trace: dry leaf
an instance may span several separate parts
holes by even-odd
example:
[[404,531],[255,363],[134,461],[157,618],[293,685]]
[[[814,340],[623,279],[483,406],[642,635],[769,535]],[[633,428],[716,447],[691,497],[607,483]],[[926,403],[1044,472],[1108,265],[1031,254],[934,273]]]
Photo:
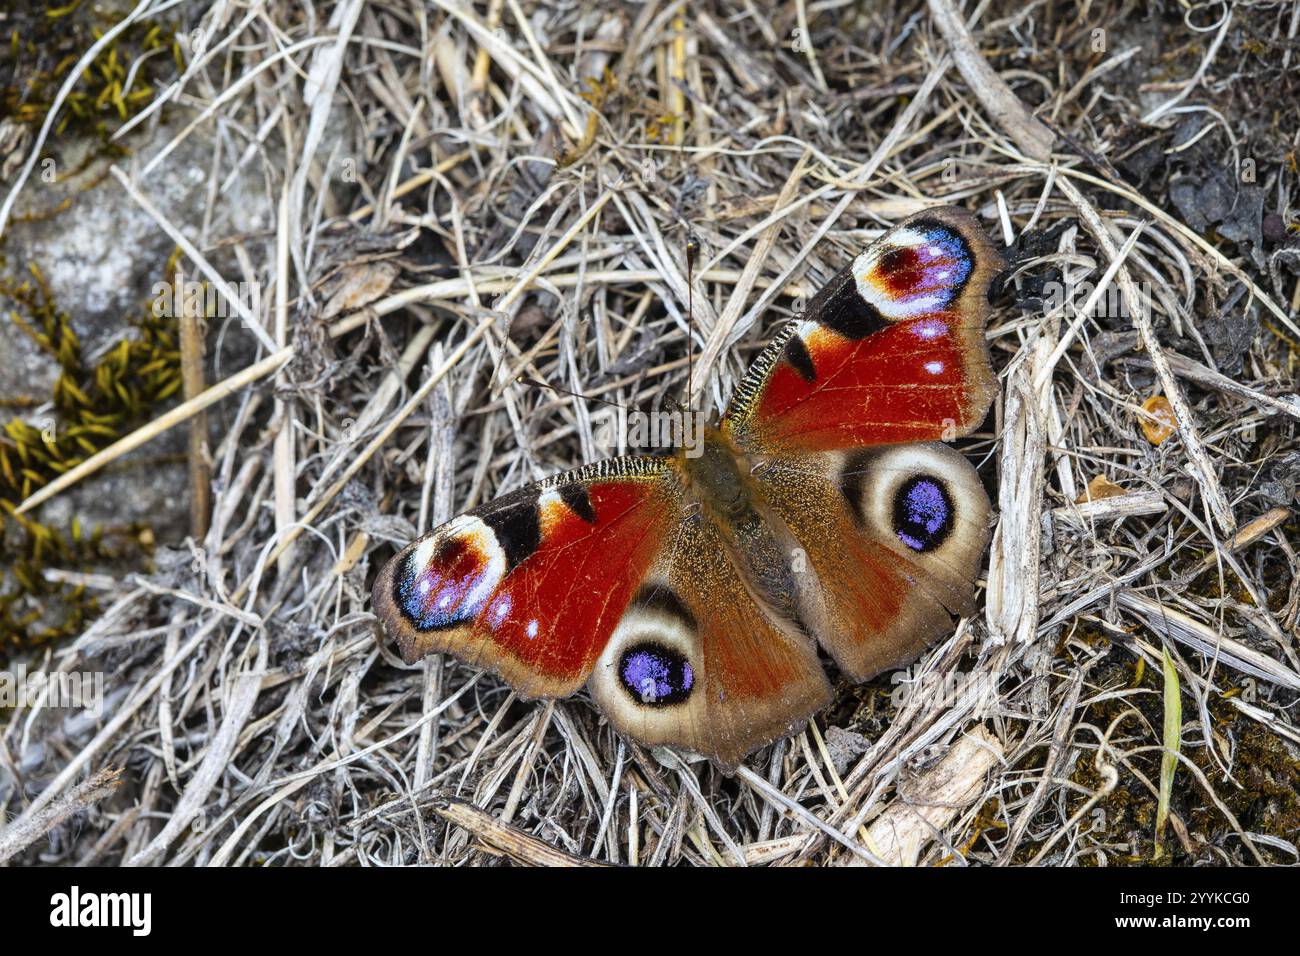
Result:
[[1178,423],[1172,407],[1167,399],[1160,394],[1147,399],[1142,406],[1147,415],[1140,418],[1141,427],[1148,441],[1153,445],[1159,445],[1172,436],[1177,429]]
[[354,311],[377,300],[384,294],[400,272],[399,266],[387,261],[373,261],[347,267],[340,283],[324,308],[321,318],[327,320],[339,315]]
[[1075,499],[1075,504],[1081,504],[1090,501],[1123,496],[1127,493],[1125,489],[1111,481],[1105,476],[1099,474],[1091,480],[1086,490]]

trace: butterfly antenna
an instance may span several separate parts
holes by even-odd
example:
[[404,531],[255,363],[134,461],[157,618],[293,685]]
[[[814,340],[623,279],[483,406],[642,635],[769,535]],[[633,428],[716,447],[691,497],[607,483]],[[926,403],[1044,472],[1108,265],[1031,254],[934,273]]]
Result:
[[623,404],[594,396],[590,396],[579,393],[523,375],[519,375],[516,380],[520,384],[535,388],[542,389],[588,401],[592,401],[618,408],[624,408]]
[[685,406],[689,410],[693,397],[693,364],[694,342],[693,281],[694,265],[699,252],[699,241],[693,233],[688,232],[686,247],[686,259],[688,286],[688,312],[687,316],[688,330],[688,381]]

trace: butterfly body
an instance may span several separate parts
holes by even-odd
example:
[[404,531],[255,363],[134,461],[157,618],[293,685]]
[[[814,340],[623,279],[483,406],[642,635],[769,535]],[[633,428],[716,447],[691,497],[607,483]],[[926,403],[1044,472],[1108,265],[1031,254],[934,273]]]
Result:
[[721,424],[706,427],[698,447],[666,456],[634,455],[602,461],[517,491],[454,519],[407,547],[382,569],[372,592],[377,615],[408,661],[443,651],[499,672],[524,697],[561,697],[585,687],[618,731],[644,744],[694,749],[730,770],[751,750],[795,729],[833,697],[817,648],[857,681],[908,662],[973,608],[974,580],[988,536],[989,501],[971,464],[940,440],[968,433],[982,421],[996,388],[983,338],[989,284],[1002,259],[967,213],[931,210],[896,226],[828,283],[800,319],[780,330],[743,379]]

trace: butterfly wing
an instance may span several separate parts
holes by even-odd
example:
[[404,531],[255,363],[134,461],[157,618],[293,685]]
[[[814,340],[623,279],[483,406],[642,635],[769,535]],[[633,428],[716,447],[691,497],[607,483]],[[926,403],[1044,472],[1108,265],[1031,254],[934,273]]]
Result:
[[997,390],[984,337],[990,283],[1005,262],[969,212],[946,208],[923,211],[892,228],[817,294],[803,319],[784,326],[742,383],[722,425],[734,442],[762,464],[755,472],[760,497],[803,549],[810,583],[798,588],[806,624],[844,671],[860,681],[915,658],[931,641],[952,629],[952,615],[972,613],[974,582],[988,538],[989,502],[975,470],[960,453],[935,441],[967,434],[982,422]]
[[409,663],[433,652],[448,652],[463,660],[499,672],[523,697],[565,697],[581,687],[666,540],[667,533],[678,516],[678,480],[668,460],[625,456],[551,478],[495,500],[440,526],[408,546],[383,567],[372,590],[372,604],[382,625]]
[[952,615],[970,615],[974,609],[974,579],[989,537],[990,503],[976,472],[961,453],[941,443],[921,443],[847,452],[811,453],[769,462],[756,477],[764,500],[801,546],[798,589],[804,619],[842,671],[860,681],[910,662],[933,640],[952,631]]
[[[983,338],[988,286],[1002,259],[968,215],[957,210],[935,210],[906,221],[888,233],[816,297],[805,321],[784,328],[746,377],[722,425],[727,444],[761,465],[752,476],[755,521],[734,527],[685,504],[683,466],[677,459],[621,458],[558,476],[462,515],[406,548],[382,569],[372,593],[376,613],[409,662],[436,650],[496,670],[524,697],[566,697],[585,683],[615,728],[640,742],[688,747],[730,770],[750,751],[792,730],[832,697],[816,653],[815,636],[847,673],[861,679],[911,658],[971,605],[975,570],[987,541],[988,502],[973,468],[957,453],[940,445],[903,444],[970,432],[982,419],[996,389]],[[745,537],[754,528],[771,528],[780,546],[763,552]],[[781,549],[794,542],[791,565],[781,564]]]
[[811,640],[784,625],[756,604],[727,552],[716,523],[683,508],[681,475],[672,459],[622,457],[553,478],[501,498],[450,521],[408,546],[380,570],[371,599],[381,624],[409,663],[437,651],[498,672],[524,697],[566,697],[587,682],[593,698],[617,730],[647,745],[668,744],[694,750],[731,770],[747,752],[786,733],[830,700],[830,688]]
[[968,212],[949,207],[924,211],[896,225],[836,276],[812,300],[804,318],[784,325],[739,385],[722,426],[739,445],[767,453],[824,450],[952,438],[970,433],[983,419],[997,390],[984,338],[990,282],[1004,264],[1001,255]]
[[720,527],[710,519],[694,512],[683,517],[666,548],[618,626],[593,671],[589,685],[593,698],[617,729],[647,745],[672,744],[704,754],[729,773],[751,751],[797,729],[811,714],[829,704],[833,694],[811,639],[766,609],[752,594],[730,555]]

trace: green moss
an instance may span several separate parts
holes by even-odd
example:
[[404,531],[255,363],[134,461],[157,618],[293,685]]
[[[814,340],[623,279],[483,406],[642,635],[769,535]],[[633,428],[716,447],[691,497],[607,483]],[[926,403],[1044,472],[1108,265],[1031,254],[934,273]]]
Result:
[[[1300,762],[1290,755],[1284,742],[1260,724],[1242,715],[1227,699],[1239,691],[1231,683],[1232,673],[1219,669],[1219,685],[1227,685],[1226,695],[1212,698],[1208,707],[1215,732],[1235,738],[1236,752],[1230,769],[1235,781],[1223,779],[1222,772],[1205,745],[1184,746],[1183,751],[1211,783],[1217,795],[1246,831],[1275,835],[1292,843],[1300,831]],[[1152,729],[1149,739],[1130,739],[1124,749],[1141,749],[1157,746],[1162,719],[1162,689],[1159,671],[1143,667],[1126,652],[1117,648],[1090,678],[1105,687],[1140,687],[1154,692],[1103,701],[1091,706],[1082,719],[1102,729],[1124,714],[1112,737],[1133,738],[1145,731],[1136,709]],[[1119,780],[1114,790],[1095,805],[1102,813],[1094,817],[1095,824],[1090,841],[1110,845],[1129,844],[1130,853],[1107,852],[1110,865],[1155,865],[1154,831],[1158,797],[1124,766],[1118,764]],[[1230,852],[1245,854],[1226,817],[1186,767],[1180,767],[1171,806],[1187,826],[1192,842],[1219,845]],[[1181,865],[1222,860],[1207,850],[1190,855],[1170,829],[1165,833],[1163,865]],[[1094,764],[1092,750],[1082,755],[1069,776],[1073,782],[1095,793],[1104,783]],[[1150,749],[1127,759],[1154,785],[1159,776],[1160,751]],[[1075,813],[1088,799],[1080,792],[1067,800],[1067,813]],[[1021,846],[1015,861],[1024,863],[1037,852],[1038,846]],[[1082,862],[1087,864],[1096,858],[1087,855]]]
[[[1300,832],[1300,762],[1289,752],[1286,743],[1262,725],[1244,716],[1224,698],[1212,700],[1209,710],[1217,732],[1225,734],[1231,732],[1236,741],[1236,753],[1231,769],[1238,786],[1229,781],[1218,785],[1221,772],[1203,747],[1189,755],[1193,761],[1215,785],[1220,798],[1246,830],[1278,837],[1294,843]],[[1189,823],[1204,821],[1205,826],[1223,828],[1226,822],[1214,806],[1199,807]],[[1228,692],[1230,696],[1240,692],[1240,688],[1233,687]]]
[[[155,316],[151,308],[125,321],[130,330],[106,356],[89,367],[67,313],[57,307],[38,267],[29,263],[25,279],[0,278],[0,294],[17,304],[10,316],[57,364],[60,371],[50,396],[4,396],[0,406],[18,413],[0,425],[0,659],[16,647],[29,647],[77,633],[98,610],[96,599],[81,588],[46,580],[43,573],[52,563],[67,570],[138,558],[152,549],[152,532],[139,524],[85,531],[75,518],[67,528],[53,528],[31,515],[16,515],[17,505],[34,491],[140,425],[158,404],[179,393],[182,386],[175,319]],[[64,101],[46,149],[57,152],[60,138],[93,145],[77,168],[60,170],[60,180],[68,181],[93,168],[98,159],[126,154],[123,146],[111,141],[112,132],[156,97],[160,78],[171,78],[183,65],[175,29],[158,21],[140,21],[116,36],[86,68]],[[129,12],[130,6],[58,0],[10,10],[0,42],[0,118],[36,129],[44,123],[57,94],[86,51]],[[99,172],[52,208],[12,218],[13,224],[55,218],[107,176],[107,164],[99,163]],[[21,415],[49,402],[54,413],[36,425]],[[175,254],[164,274],[173,275]]]
[[[17,415],[0,428],[0,654],[76,634],[99,607],[83,588],[47,581],[41,572],[52,561],[64,568],[86,568],[102,562],[127,560],[149,552],[153,535],[142,524],[86,533],[75,517],[68,528],[54,529],[30,515],[16,515],[16,507],[34,491],[136,428],[164,401],[179,393],[182,384],[175,318],[155,315],[152,304],[128,322],[132,331],[93,366],[87,364],[67,313],[57,308],[40,271],[33,264],[30,279],[17,284],[0,279],[0,292],[20,306],[10,317],[60,366],[50,399],[54,414],[38,427]],[[164,272],[173,275],[178,253],[174,253]]]
[[[56,3],[20,5],[4,20],[9,32],[0,43],[0,118],[36,126],[42,124],[59,90],[86,51],[130,9],[103,9],[102,5],[82,2]],[[170,75],[182,65],[175,29],[159,22],[146,20],[134,23],[113,40],[83,71],[80,80],[62,104],[54,133],[96,138],[106,145],[111,132],[155,98],[160,75]]]

